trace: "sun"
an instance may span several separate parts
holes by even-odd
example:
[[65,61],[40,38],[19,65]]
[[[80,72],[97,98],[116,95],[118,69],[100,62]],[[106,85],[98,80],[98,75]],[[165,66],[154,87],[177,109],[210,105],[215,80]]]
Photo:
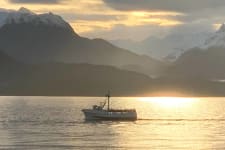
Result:
[[164,107],[185,107],[189,105],[193,104],[194,100],[195,101],[197,100],[194,98],[190,98],[174,97],[149,97],[143,98],[143,97],[138,99],[141,101],[150,102],[161,106]]

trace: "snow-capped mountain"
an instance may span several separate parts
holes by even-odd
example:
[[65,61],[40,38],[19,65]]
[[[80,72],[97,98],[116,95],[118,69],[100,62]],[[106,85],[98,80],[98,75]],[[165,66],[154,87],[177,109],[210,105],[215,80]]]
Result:
[[2,9],[2,12],[0,9],[0,27],[6,24],[12,24],[12,23],[16,24],[27,23],[31,23],[37,25],[41,25],[39,24],[46,25],[55,27],[59,27],[68,29],[72,31],[73,30],[70,25],[66,22],[59,16],[52,13],[36,14],[33,12],[23,7],[22,7],[17,11],[12,11],[14,10],[9,11]]
[[188,50],[183,53],[174,63],[174,64],[173,68],[169,70],[171,76],[175,77],[178,76],[188,77],[192,77],[197,78],[195,77],[205,78],[211,80],[224,80],[225,78],[225,73],[224,69],[225,63],[225,24],[223,24],[217,32],[211,34],[205,42],[204,44],[196,46],[197,47]]
[[74,31],[70,25],[59,16],[55,15],[51,13],[43,14],[36,14],[24,8],[19,9],[21,10],[10,12],[6,18],[3,25],[0,28],[0,49],[10,56],[16,59],[25,63],[37,63],[52,62],[75,63],[86,63],[98,65],[106,65],[113,66],[128,70],[140,72],[149,75],[155,75],[161,73],[162,68],[164,68],[165,64],[161,62],[156,60],[150,57],[138,55],[127,50],[122,49],[117,47],[102,39],[90,39],[80,36]]
[[[184,51],[180,51],[173,53],[169,54],[165,59],[170,61],[170,60],[174,61],[181,56],[190,50],[197,49],[202,51],[206,51],[216,49],[224,49],[225,47],[225,24],[221,24],[220,28],[215,32],[206,34],[207,35],[203,37],[205,38],[200,39],[202,41],[200,42],[195,42],[199,44],[194,46],[193,45],[187,49],[187,47]],[[191,40],[194,41],[196,40],[196,37]],[[198,39],[200,38],[197,38]]]
[[205,49],[207,49],[211,47],[221,47],[225,48],[225,24],[222,24],[219,30],[210,36],[211,37],[207,39],[204,44],[200,46],[200,48]]
[[0,8],[0,27],[5,24],[6,19],[8,16],[11,11],[12,13],[12,11],[5,9]]

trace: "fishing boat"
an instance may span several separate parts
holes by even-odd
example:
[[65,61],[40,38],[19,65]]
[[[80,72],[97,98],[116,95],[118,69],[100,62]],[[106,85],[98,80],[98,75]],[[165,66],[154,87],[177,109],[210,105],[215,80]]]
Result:
[[82,109],[83,114],[84,113],[86,121],[87,120],[126,120],[133,121],[137,120],[137,113],[135,109],[111,109],[110,106],[110,93],[109,93],[106,95],[107,99],[105,102],[101,102],[100,105],[93,105],[92,109]]

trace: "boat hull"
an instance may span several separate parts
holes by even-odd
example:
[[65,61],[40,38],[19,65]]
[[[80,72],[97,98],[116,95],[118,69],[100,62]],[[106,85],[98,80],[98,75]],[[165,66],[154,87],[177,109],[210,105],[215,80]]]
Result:
[[137,115],[136,111],[125,112],[123,111],[112,111],[114,112],[103,110],[94,110],[88,109],[84,109],[82,110],[85,116],[85,119],[88,120],[128,120],[133,121],[137,120]]

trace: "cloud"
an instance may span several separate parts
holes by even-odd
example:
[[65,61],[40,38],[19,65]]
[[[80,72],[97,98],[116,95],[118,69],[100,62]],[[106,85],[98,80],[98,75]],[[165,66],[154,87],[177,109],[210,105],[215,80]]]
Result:
[[102,28],[97,27],[93,30],[90,32],[85,32],[80,34],[83,36],[93,38],[102,38],[108,40],[113,40],[122,39],[126,40],[127,39],[131,39],[135,41],[138,41],[143,40],[151,35],[157,36],[158,37],[165,36],[165,34],[167,34],[169,28],[173,28],[171,27],[161,27],[157,25],[147,25],[131,26],[127,26],[122,24],[119,24],[112,26],[110,29],[106,30]]
[[105,21],[118,20],[118,16],[116,15],[112,15],[96,14],[87,14],[71,13],[62,13],[59,15],[62,15],[64,19],[68,20],[69,21],[79,20],[94,21]]
[[14,3],[20,3],[35,4],[57,4],[62,2],[64,0],[9,0],[9,2]]
[[132,11],[137,10],[137,11],[141,10],[150,11],[168,11],[181,12],[186,13],[184,12],[200,11],[204,9],[215,9],[221,7],[225,7],[225,1],[223,0],[103,0],[106,4],[112,8],[119,10],[126,11]]
[[[191,32],[195,32],[213,30],[212,25],[218,25],[221,23],[225,22],[225,0],[0,0],[0,6],[9,9],[18,9],[19,5],[23,5],[38,14],[45,13],[50,11],[61,16],[72,25],[76,32],[84,36],[93,37],[100,37],[108,39],[127,38],[136,40],[140,40],[150,36],[163,36],[172,32],[182,32],[186,31]],[[37,5],[41,3],[41,6]]]

